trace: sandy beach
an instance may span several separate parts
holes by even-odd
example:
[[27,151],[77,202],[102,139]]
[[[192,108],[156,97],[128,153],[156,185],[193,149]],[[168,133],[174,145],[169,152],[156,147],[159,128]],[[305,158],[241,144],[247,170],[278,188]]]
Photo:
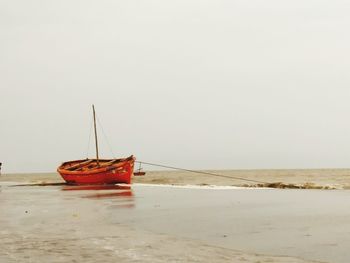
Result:
[[[60,185],[62,181],[58,174],[19,174],[1,175],[0,180],[0,212],[1,216],[0,247],[0,262],[98,262],[274,262],[348,262],[347,248],[350,244],[348,237],[349,224],[347,218],[350,218],[348,206],[350,199],[350,192],[343,190],[303,190],[240,188],[246,183],[224,178],[216,178],[180,172],[158,172],[149,172],[143,177],[135,177],[133,186],[85,187]],[[261,181],[300,184],[308,183],[345,189],[349,187],[347,180],[348,170],[273,170],[271,171],[214,171],[217,173],[238,176]],[[16,186],[14,185],[58,183],[58,185],[42,186]]]

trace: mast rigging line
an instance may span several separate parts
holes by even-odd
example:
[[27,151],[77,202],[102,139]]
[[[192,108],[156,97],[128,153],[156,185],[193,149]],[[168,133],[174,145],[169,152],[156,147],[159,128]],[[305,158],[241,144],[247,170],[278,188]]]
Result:
[[95,142],[96,154],[97,166],[99,166],[99,158],[98,143],[98,138],[97,134],[96,121],[95,110],[94,105],[92,105],[93,111],[94,126]]
[[209,175],[213,176],[239,180],[246,181],[250,182],[267,184],[269,182],[257,181],[259,180],[248,179],[240,177],[231,176],[220,174],[195,170],[188,169],[184,168],[175,167],[166,165],[152,163],[141,161],[135,161],[136,163],[149,165],[152,166],[160,167],[165,168],[176,170],[184,171],[193,173]]
[[115,155],[112,147],[110,142],[109,141],[107,136],[99,119],[97,115],[96,118],[98,125],[99,123],[99,127],[100,127],[105,140],[109,149],[109,150],[114,158],[115,158]]

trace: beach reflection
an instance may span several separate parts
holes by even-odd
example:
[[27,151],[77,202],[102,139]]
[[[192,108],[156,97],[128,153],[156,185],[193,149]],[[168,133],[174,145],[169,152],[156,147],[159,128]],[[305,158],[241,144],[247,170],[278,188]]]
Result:
[[[116,192],[110,193],[98,193],[86,195],[82,196],[82,198],[89,198],[96,199],[109,198],[107,199],[116,198],[123,198],[123,200],[124,201],[128,200],[132,200],[134,199],[129,197],[133,197],[133,194],[131,190],[129,191]],[[128,197],[126,198],[123,197]]]
[[62,187],[62,191],[87,191],[87,194],[80,196],[81,198],[96,199],[113,199],[113,201],[119,201],[123,203],[114,206],[121,207],[130,208],[134,207],[134,201],[132,189],[129,185],[75,185],[77,186],[70,185],[66,185]]
[[130,190],[131,192],[131,188],[130,185],[64,185],[62,188],[63,191],[72,191],[79,190],[77,191],[86,190]]

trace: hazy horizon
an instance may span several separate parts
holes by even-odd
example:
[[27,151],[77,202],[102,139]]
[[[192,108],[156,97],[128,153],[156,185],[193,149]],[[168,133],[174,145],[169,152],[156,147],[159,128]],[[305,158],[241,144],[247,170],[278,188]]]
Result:
[[[349,47],[350,3],[338,0],[332,1],[299,0],[288,2],[274,0],[260,1],[193,1],[106,1],[40,1],[0,0],[0,88],[1,92],[0,113],[0,160],[3,164],[2,173],[37,172],[53,172],[62,161],[86,158],[91,121],[91,104],[95,104],[97,115],[117,158],[134,154],[139,160],[192,169],[270,169],[343,168],[350,167],[350,124],[347,120],[350,114],[350,76],[348,72],[350,61]],[[109,150],[102,131],[98,130],[102,149],[100,156],[106,158],[113,157]],[[92,140],[88,157],[94,157]]]

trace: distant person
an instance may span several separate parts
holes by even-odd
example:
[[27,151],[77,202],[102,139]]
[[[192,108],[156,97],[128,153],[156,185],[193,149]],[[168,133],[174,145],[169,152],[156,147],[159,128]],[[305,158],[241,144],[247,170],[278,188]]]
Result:
[[1,174],[1,169],[2,163],[0,161],[0,176]]

